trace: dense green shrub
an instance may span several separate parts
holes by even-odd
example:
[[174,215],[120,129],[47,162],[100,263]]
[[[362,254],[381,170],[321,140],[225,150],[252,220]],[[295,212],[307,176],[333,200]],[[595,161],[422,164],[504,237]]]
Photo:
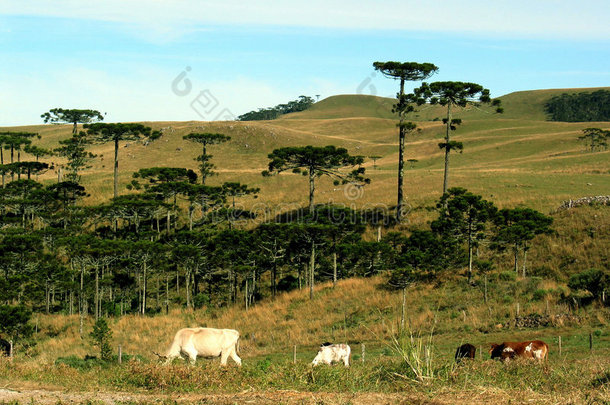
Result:
[[595,297],[599,297],[604,289],[609,289],[610,285],[610,275],[603,271],[598,269],[590,269],[580,273],[572,275],[569,280],[568,285],[572,290],[585,290],[590,292]]
[[112,340],[112,332],[108,326],[107,321],[103,318],[99,318],[94,325],[90,337],[93,341],[95,346],[97,346],[100,350],[100,355],[102,360],[110,360],[112,356],[112,349],[110,343],[111,338]]
[[503,271],[505,272],[500,272],[498,275],[499,280],[504,281],[515,281],[516,279],[516,273],[511,271]]

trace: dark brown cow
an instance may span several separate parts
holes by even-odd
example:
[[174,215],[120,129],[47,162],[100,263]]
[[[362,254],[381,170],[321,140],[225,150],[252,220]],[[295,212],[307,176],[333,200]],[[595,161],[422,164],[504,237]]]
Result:
[[545,342],[538,340],[533,341],[517,342],[504,342],[500,345],[496,344],[492,344],[491,348],[489,351],[492,359],[497,358],[505,361],[519,357],[540,360],[546,360],[548,353],[548,346]]
[[474,359],[476,354],[476,348],[473,344],[466,343],[457,348],[455,355],[455,358],[456,362],[460,362],[463,359]]

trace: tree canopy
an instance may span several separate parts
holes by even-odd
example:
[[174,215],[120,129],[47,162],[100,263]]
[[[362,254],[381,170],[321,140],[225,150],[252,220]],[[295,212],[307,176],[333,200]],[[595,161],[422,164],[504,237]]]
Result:
[[497,99],[492,100],[490,96],[490,91],[479,84],[469,82],[447,81],[439,81],[441,82],[424,83],[418,88],[414,89],[412,93],[407,95],[406,99],[410,102],[420,105],[428,103],[432,105],[439,104],[447,107],[447,112],[443,122],[446,126],[445,141],[439,144],[439,148],[445,149],[445,162],[443,184],[443,194],[447,193],[448,189],[449,167],[449,158],[451,150],[463,150],[463,145],[459,142],[451,141],[450,132],[456,130],[458,125],[462,123],[461,119],[454,119],[452,116],[452,108],[459,107],[465,107],[469,105],[479,106],[482,103],[493,105],[497,113],[502,113],[501,101]]
[[351,182],[360,186],[370,183],[370,179],[363,177],[365,170],[362,166],[346,173],[339,170],[344,167],[352,167],[360,165],[365,161],[363,156],[351,156],[345,148],[338,148],[332,145],[322,147],[306,146],[304,147],[287,147],[276,149],[267,157],[271,160],[268,165],[268,171],[263,171],[263,176],[267,176],[273,173],[277,173],[290,170],[298,174],[301,169],[305,170],[304,174],[309,176],[310,193],[309,194],[309,210],[313,213],[315,185],[314,182],[315,178],[325,175],[333,178],[338,182],[345,184]]
[[598,90],[592,93],[584,92],[570,94],[564,93],[559,96],[552,97],[545,105],[545,110],[550,120],[554,121],[575,122],[610,121],[610,91],[606,90]]
[[282,115],[294,112],[304,111],[314,104],[314,99],[308,96],[301,95],[297,100],[290,101],[285,104],[279,104],[274,107],[266,108],[260,108],[256,111],[250,111],[237,117],[239,121],[271,120],[275,119]]
[[72,134],[77,134],[77,124],[81,123],[86,124],[98,121],[102,121],[104,117],[99,111],[90,109],[72,109],[54,108],[41,115],[45,123],[52,123],[56,124],[63,123],[69,123],[73,124]]

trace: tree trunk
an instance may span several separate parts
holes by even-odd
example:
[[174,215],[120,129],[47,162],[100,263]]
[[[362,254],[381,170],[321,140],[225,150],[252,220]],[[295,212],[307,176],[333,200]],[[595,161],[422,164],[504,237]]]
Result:
[[315,263],[315,244],[313,240],[312,239],[311,246],[310,264],[309,275],[309,292],[310,300],[313,299],[314,289],[314,285]]
[[523,252],[524,250],[523,256],[522,273],[522,277],[526,278],[526,265],[527,253],[528,249],[527,246],[524,246]]
[[45,281],[45,302],[46,300],[45,307],[45,313],[48,314],[49,314],[50,306],[50,292],[49,281],[47,278]]
[[186,269],[185,283],[186,297],[186,304],[187,308],[192,308],[191,296],[190,291],[190,270]]
[[169,274],[167,274],[166,277],[166,285],[165,283],[166,291],[165,303],[166,305],[166,314],[168,313],[169,309]]
[[468,281],[469,285],[472,279],[472,259],[473,255],[472,230],[472,224],[469,220],[468,229]]
[[298,266],[298,289],[301,290],[302,288],[302,270],[300,266]]
[[70,260],[70,266],[72,271],[71,278],[72,283],[71,284],[69,294],[69,314],[72,315],[74,314],[73,308],[74,300],[74,290],[73,288],[75,275],[74,277],[74,265],[72,260]]
[[115,199],[118,195],[118,160],[119,140],[115,138],[114,147],[114,168],[113,172],[114,176],[114,182],[113,187],[114,197]]
[[445,143],[446,141],[445,150],[444,168],[443,189],[443,194],[447,193],[448,187],[449,158],[450,152],[450,144],[449,146],[450,141],[451,119],[451,104],[450,101],[447,105],[447,115],[446,132]]
[[401,328],[401,332],[404,331],[405,326],[406,306],[406,292],[407,286],[404,286],[402,290],[402,295],[401,314],[401,323],[400,321]]
[[249,298],[248,293],[249,289],[248,280],[246,277],[245,284],[245,308],[246,312],[248,311],[249,307]]
[[[3,149],[3,145],[0,145],[0,165],[4,165]],[[4,190],[5,186],[5,175],[3,171],[2,176],[2,187]]]
[[[403,126],[404,122],[404,112],[400,111],[399,114],[399,144],[398,167],[398,181],[397,198],[396,217],[398,222],[402,222],[401,221],[403,214],[403,207],[404,201],[403,192],[404,170],[404,154],[405,134],[405,130]],[[399,96],[401,100],[404,93],[404,84],[405,80],[401,76],[400,85],[400,91]]]
[[336,286],[337,282],[337,255],[336,251],[334,252],[333,253],[333,286]]
[[514,255],[514,270],[518,275],[518,247],[516,244],[513,249]]
[[79,304],[79,333],[82,338],[83,332],[83,328],[84,306],[84,299],[83,295],[84,287],[84,267],[81,263],[80,281]]
[[277,276],[277,264],[275,258],[274,260],[272,270],[272,298],[274,299],[276,298],[277,288],[276,278]]
[[[14,148],[11,144],[11,152],[10,154],[11,158],[11,164],[14,163]],[[11,171],[11,181],[14,181],[14,173],[15,172]]]
[[145,315],[146,309],[147,286],[147,262],[145,259],[143,262],[143,272],[142,293],[142,306],[141,311],[142,315]]
[[314,180],[315,182],[315,177],[313,169],[310,166],[309,171],[309,209],[310,215],[313,215],[314,209],[314,199],[315,185]]
[[[17,162],[20,162],[20,154],[21,150],[19,149],[18,148],[17,155]],[[18,173],[18,180],[21,180],[21,170],[23,169],[19,168]]]
[[99,312],[99,274],[98,267],[96,264],[95,269],[95,318],[96,322],[98,320],[100,315]]

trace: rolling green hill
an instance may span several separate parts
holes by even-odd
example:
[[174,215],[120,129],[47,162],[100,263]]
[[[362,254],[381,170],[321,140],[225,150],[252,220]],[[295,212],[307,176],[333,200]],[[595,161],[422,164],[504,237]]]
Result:
[[[110,318],[114,345],[138,360],[101,365],[83,359],[97,350],[86,337],[94,324],[91,316],[84,320],[84,334],[79,335],[79,315],[35,314],[35,346],[24,348],[14,363],[0,358],[0,384],[13,389],[50,387],[75,392],[145,392],[153,394],[230,393],[229,403],[242,402],[243,394],[269,395],[270,403],[282,403],[290,392],[315,392],[315,404],[323,393],[328,403],[352,403],[353,395],[376,393],[397,396],[368,398],[357,403],[396,403],[413,394],[422,403],[473,403],[535,402],[540,403],[606,403],[609,398],[610,336],[608,306],[598,302],[586,307],[573,306],[565,282],[571,274],[595,267],[607,269],[610,215],[608,207],[591,206],[553,214],[557,234],[540,236],[528,255],[528,278],[517,278],[511,270],[511,251],[499,255],[497,269],[477,272],[476,285],[469,285],[456,271],[432,283],[415,283],[402,292],[388,290],[384,275],[342,280],[335,286],[317,283],[313,300],[301,289],[263,300],[246,310],[240,301],[233,306],[171,311],[147,316],[131,315]],[[232,137],[230,142],[208,147],[219,174],[207,184],[237,181],[262,189],[258,199],[245,199],[246,207],[261,206],[271,214],[307,204],[307,178],[291,172],[265,179],[261,174],[274,147],[335,144],[362,156],[380,156],[375,169],[370,158],[364,164],[372,181],[355,200],[328,179],[318,181],[316,200],[357,206],[393,205],[396,198],[397,139],[396,119],[391,113],[392,99],[353,95],[329,97],[310,109],[272,121],[240,122],[147,122],[164,135],[146,146],[139,142],[120,143],[120,181],[123,192],[134,171],[149,166],[195,167],[200,147],[181,138],[191,132],[220,132]],[[610,123],[565,123],[545,121],[543,106],[547,98],[571,89],[511,93],[502,98],[506,113],[498,116],[475,108],[455,114],[465,121],[452,136],[465,144],[464,153],[452,155],[450,186],[463,186],[503,207],[527,206],[546,212],[553,211],[563,200],[610,193],[609,151],[590,153],[576,140],[584,127],[610,128]],[[426,227],[431,214],[426,209],[441,196],[443,156],[437,145],[444,135],[440,107],[424,107],[414,116],[421,130],[407,138],[406,158],[418,160],[407,165],[405,189],[409,209],[406,227]],[[244,367],[219,368],[215,363],[200,361],[195,368],[181,365],[159,366],[153,353],[166,350],[176,329],[191,326],[229,327],[241,331]],[[489,360],[486,350],[493,341],[543,339],[552,347],[548,363],[541,365],[504,364]],[[98,156],[82,176],[92,204],[106,201],[112,194],[112,143],[90,147]],[[355,354],[353,367],[308,367],[320,341],[348,342]],[[69,125],[38,125],[6,129],[39,132],[39,146],[55,147],[72,132]],[[434,378],[417,380],[404,361],[414,354],[433,364]],[[479,357],[470,364],[456,366],[453,355],[457,346],[467,341],[476,345]],[[552,325],[516,328],[518,310],[521,315],[548,315]],[[403,298],[406,305],[405,323],[408,333],[398,336]],[[52,169],[40,177],[40,181],[55,182],[56,174]],[[559,335],[563,338],[563,354],[558,351]],[[366,362],[361,361],[363,343],[366,347]],[[327,396],[336,393],[345,394],[341,399]],[[55,169],[62,162],[52,157]],[[481,250],[481,259],[486,260],[486,248]],[[291,360],[296,346],[297,362]],[[595,348],[589,349],[590,335]]]
[[[122,143],[120,151],[120,182],[123,186],[131,180],[131,173],[141,168],[161,165],[196,168],[195,156],[199,153],[198,145],[182,140],[183,136],[192,131],[220,132],[232,136],[231,142],[209,148],[220,175],[212,178],[211,183],[237,180],[262,189],[257,201],[276,206],[280,204],[305,204],[307,197],[306,178],[289,173],[265,179],[259,174],[267,167],[267,156],[274,148],[297,145],[335,145],[347,148],[351,153],[366,156],[381,156],[375,169],[370,158],[364,164],[372,181],[357,200],[346,199],[342,188],[334,186],[327,178],[318,183],[317,201],[354,204],[360,206],[367,204],[393,205],[396,197],[397,139],[396,121],[391,112],[392,99],[359,95],[331,96],[317,103],[309,110],[288,115],[278,120],[249,122],[150,122],[146,124],[164,132],[160,139],[145,146],[138,142]],[[544,101],[554,95],[578,90],[543,90],[512,93],[502,97],[506,113],[499,115],[480,109],[458,111],[454,114],[465,121],[453,135],[454,139],[464,143],[464,152],[452,154],[450,178],[450,186],[465,187],[503,206],[527,205],[546,212],[558,206],[561,201],[590,195],[607,194],[610,187],[608,160],[609,152],[589,153],[577,139],[583,129],[590,126],[610,127],[609,123],[565,123],[544,121]],[[439,118],[444,114],[441,107],[422,106],[414,116],[420,128],[419,132],[407,138],[406,158],[418,160],[407,167],[405,190],[411,208],[432,204],[441,195],[443,156],[437,145],[443,135],[444,128]],[[93,145],[90,150],[99,156],[84,174],[83,180],[90,195],[89,204],[110,198],[112,169],[112,144]],[[7,129],[40,132],[41,138],[38,144],[45,147],[57,146],[58,141],[70,136],[70,126],[37,125]],[[52,170],[39,177],[45,181],[53,181],[56,175]],[[243,202],[248,206],[256,200],[250,199]],[[53,158],[49,162],[57,163],[59,159]]]

